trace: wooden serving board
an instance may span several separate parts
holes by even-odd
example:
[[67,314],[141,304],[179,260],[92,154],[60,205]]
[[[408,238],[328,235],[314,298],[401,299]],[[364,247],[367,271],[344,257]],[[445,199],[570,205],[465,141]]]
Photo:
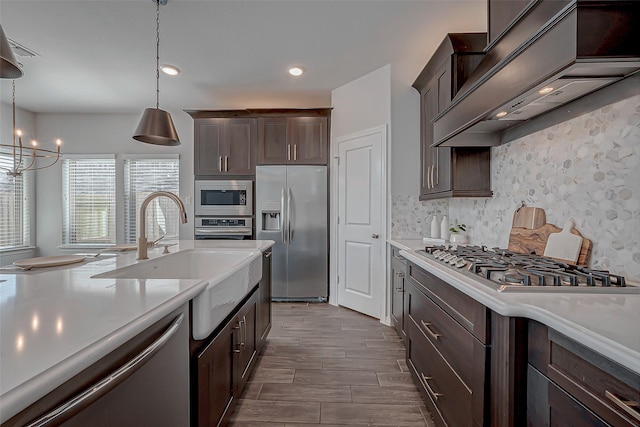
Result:
[[[548,223],[538,229],[512,228],[510,233],[509,240],[508,249],[515,252],[529,254],[534,253],[540,255],[544,254],[545,249],[548,238],[551,233],[558,233],[562,229],[552,224]],[[588,239],[584,238],[576,229],[572,229],[572,233],[582,238],[582,244],[578,258],[577,264],[585,266],[588,264],[592,248],[592,242]]]
[[545,225],[546,221],[546,214],[543,208],[520,206],[514,213],[512,225],[513,228],[519,228],[536,229]]

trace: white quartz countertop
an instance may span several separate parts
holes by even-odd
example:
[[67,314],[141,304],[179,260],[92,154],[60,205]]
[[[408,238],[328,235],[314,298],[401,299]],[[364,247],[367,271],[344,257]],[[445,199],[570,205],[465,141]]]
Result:
[[[114,256],[102,256],[77,264],[12,273],[0,270],[0,422],[4,421],[132,338],[203,291],[209,283],[199,279],[93,279],[94,275],[136,263],[136,252],[132,251]],[[273,241],[198,240],[194,241],[181,241],[169,248],[172,253],[195,248],[211,248],[253,250],[264,250],[274,245]],[[149,249],[149,258],[162,257],[162,248]]]
[[569,337],[608,358],[619,363],[635,372],[640,374],[640,294],[625,294],[550,293],[502,293],[471,279],[457,270],[418,254],[415,250],[424,248],[422,241],[413,239],[387,240],[392,245],[401,249],[401,255],[501,315],[515,317],[522,317],[535,320]]

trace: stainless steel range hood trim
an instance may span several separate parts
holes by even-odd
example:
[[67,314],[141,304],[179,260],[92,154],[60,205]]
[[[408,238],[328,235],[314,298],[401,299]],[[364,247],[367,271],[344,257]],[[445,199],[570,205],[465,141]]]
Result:
[[[500,126],[485,123],[501,106],[518,103],[523,94],[529,94],[535,89],[563,77],[588,78],[612,78],[605,85],[634,73],[640,68],[640,57],[635,50],[628,56],[579,56],[584,45],[579,44],[580,31],[587,31],[592,28],[578,19],[586,15],[593,19],[593,14],[582,13],[578,6],[589,2],[574,0],[548,20],[545,25],[525,40],[511,52],[507,54],[479,77],[472,78],[453,101],[434,121],[434,147],[495,146],[503,143],[502,133],[527,121],[506,121]],[[489,51],[486,56],[487,62],[495,61],[498,54]],[[562,105],[549,104],[548,109],[540,111],[536,116],[546,113]],[[571,99],[576,99],[596,89],[589,89]],[[514,40],[507,40],[507,45]],[[486,100],[492,100],[490,105]]]

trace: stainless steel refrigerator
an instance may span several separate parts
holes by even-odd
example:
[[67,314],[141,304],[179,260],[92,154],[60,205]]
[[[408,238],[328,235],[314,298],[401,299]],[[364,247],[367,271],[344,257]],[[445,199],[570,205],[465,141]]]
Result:
[[327,197],[327,166],[295,166],[257,166],[256,171],[256,234],[258,239],[268,239],[276,242],[272,249],[272,299],[277,300],[326,300],[328,293],[328,220]]

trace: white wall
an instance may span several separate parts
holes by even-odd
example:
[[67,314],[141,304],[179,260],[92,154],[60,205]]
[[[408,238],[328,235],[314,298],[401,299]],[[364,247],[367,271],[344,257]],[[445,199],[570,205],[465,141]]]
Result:
[[[331,144],[331,156],[337,155],[338,151],[336,139],[346,135],[372,128],[391,124],[391,66],[387,65],[332,91]],[[338,261],[337,256],[337,205],[336,200],[337,178],[334,173],[337,169],[337,165],[333,156],[330,160],[330,191],[332,195],[330,205],[330,278],[329,303],[337,305],[337,281],[336,283]],[[381,233],[384,238],[387,233]],[[388,144],[392,146],[392,140]]]
[[[175,147],[165,147],[146,144],[133,140],[132,136],[142,113],[134,114],[36,114],[36,125],[39,141],[52,141],[59,137],[64,140],[63,153],[68,154],[163,154],[180,154],[180,196],[182,200],[193,199],[193,122],[190,116],[181,111],[170,111],[182,145]],[[37,223],[36,221],[38,255],[45,256],[60,253],[59,247],[62,243],[62,180],[61,163],[38,172],[36,181]],[[180,226],[180,239],[193,239],[193,203],[186,206],[190,222]],[[116,218],[118,238],[118,242],[124,242],[124,209],[119,207]],[[124,183],[122,169],[117,172],[117,185],[119,194],[123,194]]]
[[[13,140],[12,111],[12,104],[0,103],[0,140],[2,144],[12,144]],[[35,115],[28,111],[16,108],[16,126],[24,132],[24,143],[29,144],[31,139],[36,139],[35,124]],[[35,256],[35,232],[31,232],[30,241],[31,247],[15,251],[0,253],[0,266],[10,264],[17,260]],[[28,202],[31,207],[35,206],[35,177],[34,172],[25,173],[25,181],[27,185],[27,190],[30,196]],[[33,224],[36,220],[34,209],[32,208],[30,221]]]

